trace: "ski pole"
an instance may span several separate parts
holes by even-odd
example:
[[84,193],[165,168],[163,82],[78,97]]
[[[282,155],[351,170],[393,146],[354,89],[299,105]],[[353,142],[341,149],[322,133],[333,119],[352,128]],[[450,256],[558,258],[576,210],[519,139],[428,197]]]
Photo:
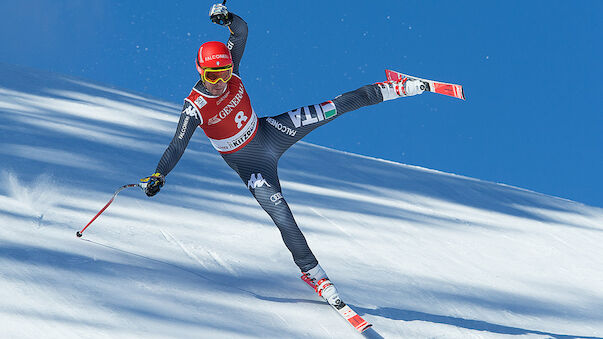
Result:
[[114,200],[119,193],[123,190],[127,188],[134,187],[139,187],[144,190],[144,187],[139,183],[136,184],[130,184],[122,186],[116,190],[112,197],[106,205],[94,216],[86,226],[84,226],[82,230],[76,232],[76,236],[78,237],[82,237],[82,234],[90,224],[96,220],[98,216],[103,213]]

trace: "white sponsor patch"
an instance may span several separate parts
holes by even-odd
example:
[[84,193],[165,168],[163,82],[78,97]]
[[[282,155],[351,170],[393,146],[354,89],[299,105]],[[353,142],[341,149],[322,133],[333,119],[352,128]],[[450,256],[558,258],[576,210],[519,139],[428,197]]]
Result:
[[200,96],[194,101],[198,108],[200,108],[204,107],[207,103],[207,101],[201,96]]

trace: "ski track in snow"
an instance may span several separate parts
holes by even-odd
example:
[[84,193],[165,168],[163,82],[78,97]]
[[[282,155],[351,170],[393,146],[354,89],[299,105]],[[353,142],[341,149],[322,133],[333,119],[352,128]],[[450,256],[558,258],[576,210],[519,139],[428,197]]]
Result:
[[[160,229],[160,231],[165,238],[165,239],[174,244],[178,245],[186,255],[199,264],[205,269],[208,269],[209,265],[202,260],[184,245],[179,241],[171,234],[167,231]],[[232,275],[236,277],[238,276],[237,272],[229,265],[217,255],[213,253],[209,250],[204,250],[211,259],[218,267],[227,271]]]
[[[160,194],[150,200],[138,190],[125,190],[79,239],[73,235],[102,207],[115,188],[149,174],[173,135],[180,107],[105,86],[0,64],[0,141],[0,226],[0,338],[324,338],[361,337],[299,280],[299,271],[282,243],[279,232],[236,176],[198,132]],[[518,188],[337,151],[301,142],[285,154],[279,168],[284,193],[315,254],[336,284],[345,301],[375,326],[362,335],[368,338],[603,338],[603,210]]]
[[194,261],[199,264],[205,269],[207,269],[207,267],[203,261],[198,258],[195,254],[191,252],[177,240],[168,232],[161,229],[159,230],[167,241],[180,247],[185,254]]

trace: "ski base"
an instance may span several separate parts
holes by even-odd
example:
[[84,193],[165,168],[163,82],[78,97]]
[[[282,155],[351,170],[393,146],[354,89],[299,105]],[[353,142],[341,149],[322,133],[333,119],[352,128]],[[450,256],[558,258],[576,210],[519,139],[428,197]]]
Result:
[[385,70],[388,81],[397,81],[401,80],[405,77],[409,79],[420,80],[426,86],[425,90],[428,91],[453,97],[461,99],[466,101],[462,85],[453,84],[419,78],[414,76],[401,73],[394,71],[389,70]]

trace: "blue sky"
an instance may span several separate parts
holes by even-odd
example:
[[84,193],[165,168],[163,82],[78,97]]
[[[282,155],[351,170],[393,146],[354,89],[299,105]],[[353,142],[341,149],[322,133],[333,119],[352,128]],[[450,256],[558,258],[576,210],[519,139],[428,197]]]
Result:
[[[385,67],[410,74],[464,85],[467,102],[432,94],[389,102],[352,112],[313,132],[304,140],[347,151],[518,186],[603,207],[603,166],[602,25],[603,1],[461,1],[388,1],[377,4],[366,1],[330,1],[310,6],[305,2],[264,1],[258,2],[230,0],[226,5],[248,22],[251,31],[240,70],[254,106],[260,117],[278,114],[303,105],[317,103],[369,83],[383,81]],[[116,1],[7,1],[0,3],[0,62],[57,72],[133,90],[180,104],[198,77],[193,63],[198,46],[206,40],[227,40],[227,30],[211,23],[206,15],[212,2]]]

